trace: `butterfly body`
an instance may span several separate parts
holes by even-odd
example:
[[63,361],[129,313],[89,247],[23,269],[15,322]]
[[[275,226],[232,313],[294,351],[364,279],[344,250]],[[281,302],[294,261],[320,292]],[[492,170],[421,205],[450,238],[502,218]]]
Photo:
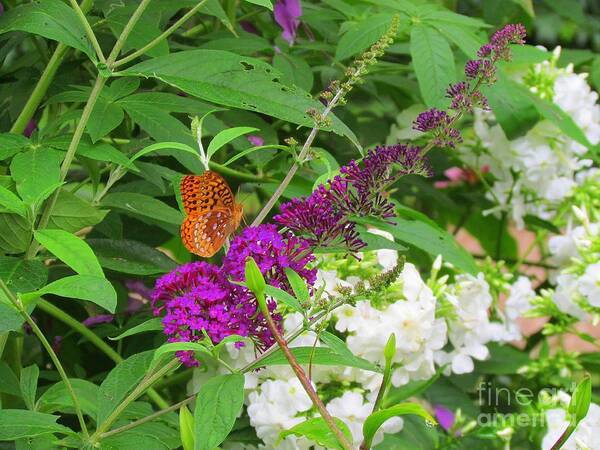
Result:
[[207,171],[200,175],[187,175],[182,178],[180,186],[183,205],[187,216],[181,225],[181,235],[183,243],[189,251],[202,257],[211,257],[221,248],[228,236],[234,232],[240,224],[243,213],[242,205],[235,202],[235,198],[227,182],[216,172]]

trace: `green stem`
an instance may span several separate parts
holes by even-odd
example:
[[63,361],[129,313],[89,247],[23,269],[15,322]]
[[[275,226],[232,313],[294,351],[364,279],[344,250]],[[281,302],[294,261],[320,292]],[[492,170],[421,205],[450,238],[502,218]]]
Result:
[[302,386],[325,422],[331,431],[342,446],[344,450],[352,450],[352,446],[331,415],[328,411],[308,378],[302,367],[298,362],[290,350],[288,345],[284,338],[282,337],[272,319],[265,302],[259,302],[260,305],[268,327],[277,343]]
[[103,433],[107,431],[129,405],[139,397],[148,388],[155,382],[167,373],[178,366],[180,363],[178,359],[174,358],[153,374],[150,374],[141,382],[136,387],[115,409],[98,427],[94,434],[91,436],[90,440],[93,444],[98,440]]
[[[45,69],[28,99],[23,109],[12,126],[10,132],[16,134],[22,134],[29,122],[32,118],[44,97],[47,91],[49,86],[53,80],[58,68],[61,64],[66,54],[69,49],[65,44],[59,43],[56,48]],[[83,12],[87,12],[92,6],[93,0],[83,0],[80,7]]]
[[142,0],[127,23],[116,42],[106,62],[109,68],[112,69],[113,64],[118,56],[128,37],[133,28],[140,18],[143,13],[150,2],[150,0]]
[[90,40],[98,58],[101,63],[105,63],[106,61],[101,48],[93,31],[88,21],[85,16],[85,14],[75,0],[70,0],[70,2],[77,15],[85,30],[89,40]]
[[[64,182],[76,153],[80,141],[88,121],[101,91],[106,81],[104,77],[98,76],[95,82],[74,133],[61,166],[60,179],[60,183]],[[60,192],[60,188],[55,190],[46,204],[37,227],[37,229],[44,229],[48,223]],[[37,253],[39,246],[35,240],[33,240],[26,254],[27,259],[33,258]]]
[[153,48],[168,37],[197,12],[208,0],[203,0],[185,14],[170,27],[157,37],[147,44],[133,53],[116,61],[112,66],[115,68],[135,59]]
[[38,338],[45,349],[48,353],[68,391],[72,399],[74,408],[83,433],[85,437],[88,437],[89,435],[80,404],[76,394],[64,369],[52,347],[39,327],[31,317],[22,303],[12,292],[7,286],[4,281],[0,279],[0,288],[6,295],[11,302],[18,310],[25,320],[31,327],[34,333]]
[[573,432],[575,431],[576,427],[571,424],[569,424],[565,430],[551,448],[550,450],[557,450],[561,449]]
[[[123,361],[122,357],[91,330],[74,318],[51,303],[41,298],[37,300],[37,307],[52,316],[61,321],[86,338],[103,353],[117,364]],[[163,408],[167,407],[168,403],[154,390],[150,389],[147,394],[154,402],[158,407]]]
[[99,437],[102,439],[132,429],[138,426],[151,421],[163,415],[176,410],[192,402],[196,397],[196,395],[193,395],[173,405],[163,409],[141,419],[135,421],[123,426],[104,433]]

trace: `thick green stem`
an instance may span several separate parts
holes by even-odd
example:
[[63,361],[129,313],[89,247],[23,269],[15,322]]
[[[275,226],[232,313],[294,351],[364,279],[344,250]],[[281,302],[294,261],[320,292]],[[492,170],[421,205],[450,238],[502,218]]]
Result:
[[135,59],[153,48],[173,33],[184,23],[196,13],[208,0],[203,0],[195,6],[178,20],[174,24],[153,40],[133,53],[123,58],[116,61],[113,65],[115,68]]
[[52,347],[39,327],[31,317],[22,303],[12,292],[7,286],[4,281],[0,279],[0,288],[11,302],[18,310],[25,320],[30,326],[33,332],[40,341],[42,345],[48,353],[56,368],[72,399],[74,408],[83,433],[87,437],[89,435],[80,404],[77,396],[64,369]]
[[[98,76],[95,82],[74,133],[61,166],[60,179],[60,183],[64,182],[76,153],[79,143],[96,102],[103,87],[106,82],[105,78]],[[61,189],[56,189],[46,204],[40,220],[36,229],[44,229],[47,225],[50,219],[54,207],[57,201]],[[26,254],[26,258],[30,259],[34,257],[37,253],[39,246],[35,240],[33,240]]]
[[176,368],[180,363],[178,359],[174,358],[157,371],[154,373],[150,374],[119,404],[106,420],[99,425],[95,433],[91,436],[90,440],[93,444],[98,440],[103,433],[107,431],[129,405],[145,392],[144,391],[161,378],[167,373]]
[[182,401],[154,413],[141,419],[135,421],[123,426],[104,433],[100,437],[101,439],[129,430],[143,424],[151,421],[163,415],[176,410],[192,402],[197,396],[194,395],[187,398]]
[[[47,91],[49,86],[53,80],[58,68],[61,64],[66,54],[69,49],[65,44],[59,43],[56,48],[45,69],[28,99],[23,109],[10,129],[10,133],[22,134],[29,122],[32,118],[44,97]],[[85,13],[92,7],[93,0],[83,0],[79,8]]]
[[[41,298],[37,300],[37,307],[61,321],[83,336],[117,364],[123,361],[122,357],[91,330],[74,318],[51,303]],[[159,408],[164,408],[168,407],[168,403],[153,389],[149,389],[147,394]]]
[[140,18],[143,13],[150,2],[150,0],[142,0],[127,23],[125,27],[121,33],[110,54],[106,62],[109,68],[112,69],[113,64],[116,60],[128,37],[133,28]]
[[85,14],[81,8],[75,0],[70,0],[70,2],[77,15],[85,30],[89,40],[90,40],[98,58],[101,63],[105,63],[106,61],[101,48],[93,31],[90,25],[85,16]]

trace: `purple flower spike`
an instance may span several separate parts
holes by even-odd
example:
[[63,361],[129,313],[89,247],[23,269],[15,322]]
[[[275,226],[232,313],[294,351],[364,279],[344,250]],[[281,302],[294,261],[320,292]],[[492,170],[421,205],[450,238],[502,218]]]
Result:
[[453,148],[462,141],[460,133],[457,129],[451,127],[452,122],[450,117],[445,111],[441,111],[435,108],[430,109],[430,110],[420,113],[413,124],[413,129],[424,132],[433,132],[433,144],[440,147],[449,146]]
[[447,431],[454,425],[455,420],[455,416],[454,412],[449,409],[445,407],[437,404],[434,408],[434,413],[437,420],[443,429]]
[[290,268],[296,272],[306,281],[309,286],[313,285],[316,279],[316,270],[308,267],[315,259],[306,240],[295,237],[291,232],[286,237],[279,234],[275,225],[269,224],[264,224],[257,227],[247,227],[237,236],[233,240],[226,256],[223,261],[223,269],[234,281],[243,281],[245,277],[245,262],[248,256],[253,257],[265,278],[267,283],[287,291],[292,292],[285,273],[285,268]]
[[302,9],[300,0],[280,0],[275,4],[273,9],[275,20],[283,30],[282,36],[291,46],[294,43],[296,36],[297,29],[300,23],[299,18],[302,14]]
[[[168,342],[194,342],[204,340],[204,331],[215,345],[226,337],[235,334],[251,338],[259,349],[263,349],[273,344],[274,340],[267,327],[264,318],[258,311],[258,306],[254,295],[246,288],[230,283],[222,270],[217,266],[204,262],[196,262],[183,265],[158,280],[152,297],[152,305],[156,316],[163,315],[164,332],[168,337]],[[192,352],[184,351],[176,354],[185,366],[195,366],[199,365]],[[273,313],[272,317],[276,324],[281,325],[282,317]],[[273,311],[277,305],[271,303],[269,307]]]

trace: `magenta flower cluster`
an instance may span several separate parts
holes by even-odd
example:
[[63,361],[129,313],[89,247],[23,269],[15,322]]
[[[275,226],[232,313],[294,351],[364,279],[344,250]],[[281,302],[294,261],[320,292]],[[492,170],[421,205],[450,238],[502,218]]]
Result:
[[468,81],[462,81],[452,85],[446,90],[446,97],[450,99],[450,108],[456,112],[457,116],[452,116],[446,112],[433,108],[418,115],[413,124],[413,128],[419,131],[432,133],[432,143],[439,147],[455,147],[462,139],[459,130],[453,127],[456,117],[464,113],[471,113],[474,108],[489,109],[488,101],[478,88],[483,84],[493,84],[496,80],[496,62],[510,60],[511,56],[510,44],[516,44],[521,45],[525,44],[526,30],[521,24],[509,24],[492,35],[489,42],[481,47],[477,53],[478,59],[466,61],[465,74]]
[[431,172],[428,164],[418,147],[402,145],[393,145],[370,150],[361,162],[353,161],[340,169],[340,174],[317,188],[309,197],[295,198],[281,206],[281,213],[275,216],[274,220],[307,240],[312,247],[342,247],[351,252],[356,252],[365,246],[356,229],[356,223],[352,221],[353,216],[389,219],[394,216],[394,208],[385,193],[387,187],[401,176],[412,174],[429,176]]
[[[248,227],[234,239],[221,267],[205,262],[196,262],[183,265],[158,280],[152,296],[152,305],[155,316],[163,316],[162,323],[169,342],[194,342],[203,340],[207,334],[214,345],[228,336],[237,335],[250,338],[260,351],[274,344],[274,339],[258,306],[255,296],[246,288],[233,282],[245,281],[244,270],[246,258],[252,255],[268,283],[291,292],[291,288],[285,278],[285,268],[293,268],[311,287],[316,279],[316,270],[307,267],[315,259],[308,248],[308,244],[299,238],[280,235],[274,225],[263,225],[256,227]],[[185,366],[195,366],[199,364],[192,351],[181,351],[176,354]],[[280,329],[283,319],[275,312],[276,302],[270,299],[268,305],[273,320]],[[241,341],[235,344],[239,347],[245,345]]]

